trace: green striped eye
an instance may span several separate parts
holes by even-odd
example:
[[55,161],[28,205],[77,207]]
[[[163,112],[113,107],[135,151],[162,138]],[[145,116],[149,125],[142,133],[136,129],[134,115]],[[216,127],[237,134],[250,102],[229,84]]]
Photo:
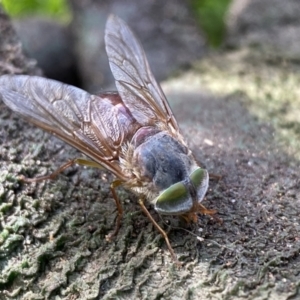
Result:
[[157,197],[155,205],[155,209],[158,213],[163,214],[181,214],[190,210],[193,204],[192,200],[185,185],[181,182],[177,182],[179,183],[174,184],[167,189],[161,194]]
[[209,183],[209,177],[208,173],[206,169],[199,168],[192,172],[192,173],[190,176],[190,178],[195,187],[197,191],[198,201],[196,202],[200,203],[203,199],[206,193]]
[[[173,214],[171,215],[182,214],[188,212],[192,209],[193,205],[193,200],[186,186],[185,186],[183,182],[179,182],[174,184],[160,194],[156,199],[154,207],[157,212],[161,214]],[[208,186],[209,180],[209,176],[207,170],[201,168],[197,168],[196,170],[191,173],[190,178],[191,183],[193,184],[197,192],[197,196],[194,200],[196,203],[200,203],[203,199],[206,193]]]

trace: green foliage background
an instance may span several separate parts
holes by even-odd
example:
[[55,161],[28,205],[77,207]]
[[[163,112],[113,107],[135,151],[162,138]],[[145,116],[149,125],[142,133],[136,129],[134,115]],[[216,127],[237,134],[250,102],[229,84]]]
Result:
[[[218,47],[222,42],[225,32],[224,17],[231,0],[190,0],[190,2],[202,28],[204,31],[211,46]],[[67,0],[0,0],[9,14],[14,17],[21,17],[30,14],[38,14],[55,18],[63,22],[67,22],[71,20],[71,12],[68,6]]]
[[195,12],[198,17],[199,22],[207,37],[208,41],[211,46],[216,47],[220,46],[223,40],[225,33],[225,27],[224,18],[226,14],[228,8],[232,0],[191,0],[192,6]]
[[71,18],[71,12],[68,6],[67,0],[0,0],[4,7],[7,12],[13,17],[21,17],[32,14],[37,14],[41,15],[55,18],[62,22],[68,22]]

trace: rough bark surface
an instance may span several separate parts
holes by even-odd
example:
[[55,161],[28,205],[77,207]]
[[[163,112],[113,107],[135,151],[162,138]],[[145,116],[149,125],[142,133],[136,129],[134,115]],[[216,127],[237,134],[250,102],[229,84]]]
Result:
[[13,27],[11,21],[4,11],[0,5],[0,74],[11,73],[18,74],[41,75],[41,71],[36,67],[36,61],[28,59],[23,55],[21,42],[17,36]]

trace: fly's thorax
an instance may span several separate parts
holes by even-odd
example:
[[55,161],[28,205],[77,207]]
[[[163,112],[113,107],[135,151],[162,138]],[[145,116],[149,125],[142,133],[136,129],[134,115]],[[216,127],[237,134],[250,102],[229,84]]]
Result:
[[[195,162],[189,149],[178,139],[172,136],[166,131],[161,131],[154,127],[142,127],[137,131],[132,140],[131,144],[134,149],[132,159],[132,165],[137,174],[136,174],[142,183],[142,185],[147,187],[148,191],[147,190],[148,197],[158,196],[163,191],[175,183],[186,180],[191,172],[191,170],[195,168]],[[153,200],[153,198],[148,200]]]

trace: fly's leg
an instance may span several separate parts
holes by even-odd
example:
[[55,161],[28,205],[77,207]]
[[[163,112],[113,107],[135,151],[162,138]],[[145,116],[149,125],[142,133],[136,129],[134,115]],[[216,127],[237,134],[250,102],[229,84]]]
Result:
[[217,210],[211,209],[213,210],[207,209],[203,206],[203,205],[199,203],[198,205],[198,209],[200,209],[197,211],[201,214],[208,215],[213,219],[220,224],[224,223],[223,222],[223,220],[219,218],[215,215],[217,212]]
[[217,210],[211,209],[207,209],[206,207],[199,203],[197,203],[193,209],[189,212],[181,215],[179,216],[186,221],[188,223],[197,223],[198,221],[198,214],[208,215],[209,216],[217,222],[221,224],[223,223],[222,219],[218,218],[215,214],[217,213]]
[[141,208],[146,215],[150,220],[155,227],[160,233],[164,238],[170,253],[173,260],[178,266],[181,266],[181,263],[178,261],[170,242],[166,233],[158,224],[153,218],[147,209],[144,204],[143,199],[139,199],[138,201]]
[[209,173],[209,178],[210,180],[214,180],[219,181],[222,177],[222,176],[217,174]]
[[86,166],[100,168],[100,169],[104,169],[101,165],[95,162],[81,158],[76,158],[66,163],[60,167],[52,173],[48,175],[44,176],[40,176],[33,178],[27,178],[23,176],[21,176],[21,180],[28,183],[37,182],[39,182],[50,179],[52,180],[56,178],[56,176],[57,176],[65,170],[75,164]]
[[111,183],[110,189],[111,191],[116,204],[117,210],[117,216],[114,230],[109,234],[105,237],[107,241],[111,241],[112,238],[118,234],[120,228],[122,216],[123,216],[123,208],[118,196],[117,195],[115,189],[122,184],[122,182],[121,180],[117,180]]
[[202,214],[211,216],[213,217],[217,212],[217,210],[211,209],[213,210],[205,208],[205,206],[201,205],[203,204],[198,203],[198,207],[199,211],[198,212]]

